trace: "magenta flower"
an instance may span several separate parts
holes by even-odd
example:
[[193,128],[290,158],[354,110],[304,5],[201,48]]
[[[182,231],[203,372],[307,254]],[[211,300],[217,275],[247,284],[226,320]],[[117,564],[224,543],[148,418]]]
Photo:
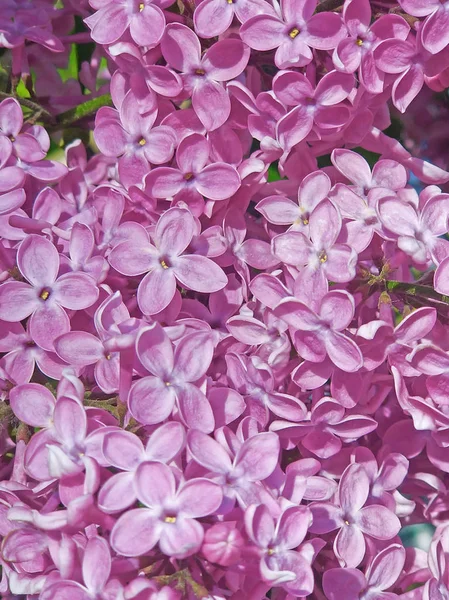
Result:
[[432,54],[423,45],[423,27],[418,32],[416,38],[410,36],[407,40],[397,39],[388,39],[379,44],[374,51],[375,65],[382,71],[389,74],[396,75],[392,90],[392,100],[398,110],[403,114],[421,90],[426,77],[432,77],[449,65],[449,51],[442,51],[438,54]]
[[422,39],[423,45],[431,54],[436,54],[449,45],[449,21],[448,2],[445,0],[430,0],[426,3],[419,0],[401,0],[400,3],[405,12],[416,17],[427,17],[422,24]]
[[84,20],[92,31],[92,37],[98,44],[111,44],[118,41],[128,29],[135,44],[152,48],[158,45],[164,33],[165,21],[164,14],[161,9],[170,5],[166,0],[156,3],[151,0],[143,0],[139,2],[132,0],[91,0],[90,4],[98,11]]
[[327,290],[327,281],[343,282],[352,280],[355,276],[355,270],[357,258],[355,251],[345,244],[336,243],[342,224],[341,218],[337,210],[329,200],[324,199],[314,208],[309,218],[309,232],[310,239],[301,231],[291,231],[275,236],[272,240],[272,253],[286,264],[296,266],[306,272],[302,277],[309,277],[315,272],[321,289]]
[[142,330],[137,337],[136,352],[143,366],[152,375],[143,377],[134,383],[130,391],[128,402],[130,412],[140,424],[154,424],[162,422],[171,415],[176,402],[183,420],[188,426],[208,433],[213,430],[214,424],[213,413],[205,395],[195,383],[203,378],[213,357],[215,342],[215,334],[211,331],[192,333],[184,337],[178,344],[175,351],[169,338],[160,325],[156,323],[150,327]]
[[170,167],[160,167],[155,169],[145,177],[145,191],[150,195],[156,198],[183,200],[185,197],[188,204],[194,204],[201,201],[201,195],[211,200],[223,200],[231,197],[240,188],[240,178],[238,172],[233,166],[219,162],[209,164],[210,146],[209,142],[201,134],[193,134],[181,140],[176,153],[177,169]]
[[278,461],[279,451],[279,439],[275,434],[268,432],[257,434],[246,440],[241,444],[233,458],[220,443],[204,433],[193,430],[188,433],[188,446],[194,461],[206,469],[209,478],[221,485],[224,497],[224,509],[229,512],[234,507],[235,499],[242,508],[251,504],[266,501],[267,494],[261,482],[269,477],[275,469]]
[[403,17],[395,14],[382,15],[371,24],[372,16],[371,6],[369,0],[354,0],[344,3],[343,12],[343,19],[350,35],[339,42],[333,53],[333,60],[337,69],[353,74],[357,69],[360,81],[371,94],[378,94],[383,91],[385,74],[377,68],[374,59],[373,51],[382,40],[394,38],[405,40],[410,30],[409,26]]
[[278,127],[292,130],[289,135],[289,148],[303,140],[310,132],[315,124],[320,129],[325,131],[344,126],[349,121],[351,114],[349,106],[343,103],[354,87],[354,75],[333,71],[327,73],[318,83],[314,89],[308,78],[298,72],[288,71],[277,74],[273,81],[273,90],[278,99],[285,105],[295,107],[283,117]]
[[294,66],[304,66],[310,63],[313,55],[311,49],[329,50],[335,48],[338,42],[345,37],[345,28],[339,15],[331,12],[326,12],[314,15],[316,1],[308,2],[304,0],[281,0],[282,16],[273,16],[269,14],[256,15],[245,22],[240,29],[241,38],[253,49],[262,51],[276,49],[275,62],[278,68],[282,69]]
[[184,558],[193,554],[199,550],[204,536],[203,526],[195,519],[213,514],[219,507],[222,501],[222,494],[220,486],[206,479],[197,478],[178,484],[173,471],[168,467],[160,463],[145,462],[137,468],[135,483],[136,494],[139,500],[147,508],[137,508],[124,513],[115,524],[111,534],[111,545],[116,551],[125,556],[140,556],[146,554],[158,543],[161,551],[166,555],[178,558]]
[[275,526],[272,518],[266,506],[252,504],[245,512],[245,527],[250,538],[259,549],[261,554],[260,567],[260,573],[263,579],[273,585],[280,585],[290,594],[301,597],[309,595],[312,591],[314,586],[314,579],[307,551],[295,551],[304,540],[311,522],[311,511],[306,507],[289,506],[281,513]]
[[398,544],[392,544],[385,548],[373,559],[364,575],[359,569],[343,568],[331,569],[325,572],[323,578],[323,587],[327,600],[339,600],[343,597],[348,600],[387,600],[397,598],[396,594],[387,592],[398,580],[403,570],[406,556],[404,548]]
[[103,440],[102,452],[107,464],[121,471],[115,474],[106,481],[99,492],[98,500],[101,510],[108,512],[118,512],[127,508],[136,502],[137,498],[133,487],[137,468],[141,463],[149,461],[153,462],[170,463],[181,451],[185,443],[185,434],[182,425],[176,422],[168,422],[157,428],[150,436],[145,447],[138,436],[126,431],[120,430],[108,432]]
[[153,127],[157,117],[157,108],[143,115],[140,114],[138,101],[132,93],[128,92],[121,105],[120,111],[116,112],[109,109],[105,112],[99,111],[96,118],[96,126],[94,132],[95,140],[99,148],[104,155],[110,157],[120,157],[118,163],[119,176],[126,187],[141,184],[144,176],[150,171],[150,163],[155,164],[166,163],[172,158],[176,144],[176,132],[168,126]]
[[35,343],[45,350],[53,350],[54,339],[71,328],[69,318],[64,309],[81,310],[90,306],[96,301],[99,292],[94,280],[88,275],[83,273],[68,273],[57,277],[59,268],[59,256],[56,249],[50,241],[38,235],[29,235],[20,245],[17,255],[18,268],[27,282],[9,281],[0,286],[0,318],[9,322],[21,321],[31,315],[29,326],[29,332]]
[[230,2],[227,0],[203,0],[196,8],[194,14],[194,21],[195,29],[198,35],[203,38],[211,38],[224,33],[231,25],[235,15],[240,23],[244,23],[250,18],[259,14],[266,14],[275,15],[275,12],[269,3],[265,0],[244,0],[237,2]]
[[302,420],[305,415],[305,407],[302,401],[289,394],[277,392],[275,388],[275,381],[273,372],[270,366],[264,363],[259,356],[246,357],[237,355],[229,352],[226,357],[226,363],[228,371],[227,375],[234,386],[246,399],[249,414],[255,418],[263,427],[268,423],[270,416],[270,411],[277,416],[294,422]]
[[378,210],[380,219],[387,231],[396,234],[398,247],[412,258],[417,263],[425,264],[431,259],[438,264],[440,256],[446,257],[449,252],[448,242],[439,238],[447,232],[449,219],[449,194],[436,194],[427,201],[419,212],[410,204],[395,197],[383,198],[379,201]]
[[250,54],[250,49],[238,39],[229,38],[215,43],[202,57],[200,43],[194,32],[184,25],[175,23],[167,26],[161,44],[162,53],[168,64],[182,74],[185,88],[192,97],[192,105],[198,117],[208,131],[215,130],[226,122],[230,114],[231,106],[229,96],[222,83],[235,78],[240,75],[247,65]]
[[313,406],[309,420],[298,423],[292,423],[281,421],[274,421],[269,428],[281,437],[301,441],[302,446],[319,458],[326,459],[340,452],[343,445],[342,441],[350,442],[370,433],[376,429],[377,423],[374,419],[362,415],[352,414],[345,415],[345,409],[336,401],[330,398],[324,397]]
[[388,540],[396,536],[400,529],[401,525],[396,515],[385,507],[380,505],[373,505],[365,506],[369,493],[369,478],[362,465],[351,464],[344,471],[339,484],[338,493],[338,506],[327,503],[314,503],[310,505],[313,516],[313,522],[310,528],[311,533],[325,533],[339,529],[334,542],[334,551],[342,566],[352,569],[358,566],[363,559],[366,545],[364,536],[367,535],[380,540]]
[[280,302],[274,311],[277,316],[288,323],[292,332],[293,342],[299,354],[307,361],[322,363],[328,356],[332,363],[340,369],[347,372],[354,372],[361,368],[363,361],[362,353],[356,343],[349,337],[342,333],[352,322],[354,315],[354,300],[347,292],[341,290],[328,292],[321,301],[321,306],[318,314],[298,300],[286,298]]
[[63,369],[67,366],[54,352],[49,352],[39,347],[19,322],[1,322],[0,327],[0,353],[6,353],[2,360],[2,365],[9,378],[17,384],[27,383],[31,380],[36,364],[42,373],[53,379],[60,379],[62,374]]
[[133,240],[124,241],[114,247],[108,258],[111,265],[121,274],[134,276],[147,273],[139,285],[137,295],[138,304],[143,313],[152,315],[160,312],[170,304],[175,294],[177,280],[184,287],[200,292],[215,292],[226,286],[227,278],[223,271],[212,260],[197,254],[184,254],[196,231],[195,219],[187,209],[173,208],[165,212],[159,220],[154,231],[154,245],[148,240],[146,244],[140,243],[136,244]]
[[90,538],[85,546],[82,563],[82,578],[84,585],[72,580],[61,580],[49,585],[45,587],[39,596],[44,600],[90,600],[104,594],[113,593],[118,593],[116,583],[108,581],[111,575],[111,568],[112,566],[109,546],[105,539],[96,536]]
[[302,181],[298,190],[298,199],[297,203],[284,196],[275,195],[267,197],[260,201],[255,208],[271,223],[278,225],[291,225],[290,230],[298,231],[309,232],[310,215],[317,205],[328,196],[331,187],[331,183],[327,175],[322,172],[315,172],[306,176]]

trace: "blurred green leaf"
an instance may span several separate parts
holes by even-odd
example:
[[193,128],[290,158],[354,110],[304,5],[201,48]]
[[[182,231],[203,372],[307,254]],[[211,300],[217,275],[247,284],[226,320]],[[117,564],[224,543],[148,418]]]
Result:
[[59,73],[63,82],[64,82],[70,79],[78,79],[78,73],[79,69],[78,60],[77,46],[72,43],[67,68],[63,69],[58,69],[58,73]]

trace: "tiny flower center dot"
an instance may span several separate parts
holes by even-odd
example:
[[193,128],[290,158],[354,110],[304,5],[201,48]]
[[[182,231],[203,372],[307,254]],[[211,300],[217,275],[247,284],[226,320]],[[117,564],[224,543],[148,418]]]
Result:
[[165,386],[167,387],[171,386],[171,383],[169,382],[165,382]]
[[205,75],[205,71],[203,69],[199,68],[195,70],[195,74],[199,76],[203,76]]
[[319,256],[319,259],[321,263],[325,263],[326,262],[328,258],[326,252],[324,251],[322,251]]
[[190,181],[193,177],[193,173],[189,172],[189,173],[184,174],[184,178],[186,181]]
[[138,143],[140,146],[144,146],[146,144],[146,140],[143,138],[141,138]]
[[174,516],[166,516],[164,520],[167,523],[176,523],[176,517]]
[[273,548],[269,548],[267,552],[268,555],[270,556],[274,554],[275,554],[275,550]]
[[145,6],[146,5],[142,2],[140,3],[139,4],[139,12],[142,12],[144,10]]
[[300,31],[299,29],[295,27],[288,34],[291,39],[293,39],[297,37],[298,34],[299,36]]
[[169,267],[166,261],[165,260],[161,260],[160,262],[161,266],[165,269],[168,269]]
[[364,42],[363,41],[361,38],[357,38],[356,43],[357,46],[362,46]]
[[43,289],[40,294],[39,296],[42,300],[46,301],[49,297],[50,295],[50,291],[46,289]]
[[308,225],[309,224],[309,220],[308,218],[304,218],[303,217],[302,222],[304,225]]

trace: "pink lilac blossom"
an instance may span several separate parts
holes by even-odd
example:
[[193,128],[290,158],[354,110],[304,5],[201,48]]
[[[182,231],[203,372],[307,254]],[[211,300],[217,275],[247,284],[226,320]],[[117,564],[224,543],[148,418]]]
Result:
[[[447,600],[449,596],[449,173],[447,95],[449,80],[449,2],[432,0],[92,0],[2,0],[0,8],[0,594],[5,600],[353,600]],[[407,542],[408,530],[425,527],[430,535],[415,548]]]

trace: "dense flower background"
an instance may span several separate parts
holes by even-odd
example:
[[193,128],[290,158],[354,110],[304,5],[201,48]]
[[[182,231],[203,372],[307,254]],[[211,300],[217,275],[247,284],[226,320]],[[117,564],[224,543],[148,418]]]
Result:
[[[6,600],[294,600],[449,600],[449,0],[280,0],[44,0],[0,0],[0,596]],[[415,531],[429,533],[416,542]]]

